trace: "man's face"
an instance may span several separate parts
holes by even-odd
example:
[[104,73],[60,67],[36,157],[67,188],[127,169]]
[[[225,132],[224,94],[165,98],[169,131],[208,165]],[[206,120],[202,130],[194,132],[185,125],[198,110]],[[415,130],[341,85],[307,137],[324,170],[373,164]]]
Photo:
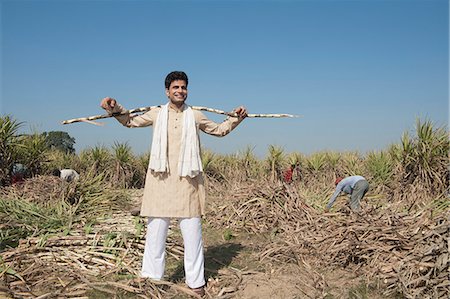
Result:
[[179,107],[183,104],[187,98],[188,92],[186,82],[183,80],[175,80],[170,84],[169,89],[166,89],[166,94],[168,97],[171,103]]

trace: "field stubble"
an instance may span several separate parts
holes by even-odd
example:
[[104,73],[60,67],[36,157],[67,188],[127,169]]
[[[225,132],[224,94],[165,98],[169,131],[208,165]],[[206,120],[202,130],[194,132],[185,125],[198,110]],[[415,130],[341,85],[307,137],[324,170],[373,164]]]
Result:
[[[204,222],[207,287],[207,298],[445,298],[449,293],[448,275],[449,247],[448,213],[437,205],[448,206],[448,198],[441,198],[437,201],[424,200],[427,191],[413,185],[403,192],[384,192],[378,188],[371,190],[364,201],[361,213],[353,213],[346,206],[345,200],[339,200],[333,213],[324,213],[321,207],[332,190],[327,184],[315,181],[296,180],[289,185],[273,178],[217,181],[216,177],[207,177],[206,183],[210,195],[207,213]],[[1,295],[7,298],[186,298],[194,294],[184,285],[182,240],[176,225],[172,225],[167,244],[167,281],[155,282],[138,278],[143,249],[145,230],[144,219],[131,216],[129,212],[139,201],[142,190],[110,190],[99,181],[91,180],[61,187],[59,182],[45,176],[27,180],[23,185],[4,189],[2,195],[2,236],[11,234],[9,241],[13,242],[15,229],[35,232],[19,235],[18,246],[5,246],[1,254]],[[55,211],[51,201],[72,216],[63,221],[64,229],[51,229],[48,219]],[[15,201],[21,202],[21,206],[36,223],[24,222],[10,204]]]

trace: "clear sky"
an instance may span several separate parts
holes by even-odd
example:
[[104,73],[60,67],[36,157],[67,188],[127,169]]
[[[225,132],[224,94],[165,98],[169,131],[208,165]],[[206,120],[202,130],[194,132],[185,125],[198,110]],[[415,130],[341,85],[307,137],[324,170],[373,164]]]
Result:
[[[166,103],[163,80],[171,70],[184,70],[190,78],[188,104],[230,111],[240,105],[246,106],[250,113],[290,113],[304,116],[296,119],[248,119],[224,139],[201,135],[203,146],[217,152],[234,153],[251,146],[257,155],[265,155],[270,144],[282,147],[288,152],[310,153],[323,150],[364,152],[385,149],[389,144],[399,142],[402,133],[413,129],[416,117],[429,120],[447,127],[449,110],[449,4],[447,0],[261,1],[43,1],[1,0],[1,115],[8,114],[25,123],[24,131],[65,131],[75,138],[77,150],[98,145],[110,146],[115,142],[128,142],[137,154],[150,150],[152,128],[127,129],[113,119],[104,120],[104,128],[84,123],[61,125],[62,120],[105,113],[98,105],[103,96],[112,96],[129,109]],[[221,121],[223,117],[205,112],[212,120]]]

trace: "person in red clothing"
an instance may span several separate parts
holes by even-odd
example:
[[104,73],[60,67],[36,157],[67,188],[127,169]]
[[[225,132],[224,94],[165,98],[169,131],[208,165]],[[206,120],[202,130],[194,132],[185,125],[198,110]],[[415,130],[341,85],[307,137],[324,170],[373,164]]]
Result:
[[283,173],[283,179],[285,183],[291,183],[293,180],[294,172],[296,168],[296,164],[291,164],[289,168]]

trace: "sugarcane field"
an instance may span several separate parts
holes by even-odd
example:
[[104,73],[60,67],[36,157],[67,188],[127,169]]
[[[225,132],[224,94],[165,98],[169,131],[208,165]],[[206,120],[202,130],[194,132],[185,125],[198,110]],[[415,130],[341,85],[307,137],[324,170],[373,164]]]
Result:
[[[206,212],[202,220],[206,282],[204,298],[409,298],[450,298],[450,254],[449,131],[431,121],[418,119],[412,130],[398,137],[398,142],[383,150],[365,153],[321,151],[306,155],[300,152],[288,152],[276,145],[269,146],[265,157],[256,157],[251,146],[240,149],[234,154],[220,154],[202,147],[201,157],[206,195]],[[19,133],[24,125],[12,116],[0,116],[0,298],[201,298],[185,284],[183,239],[177,222],[171,219],[166,246],[166,265],[164,280],[154,280],[141,277],[140,272],[145,244],[147,219],[139,214],[150,153],[137,155],[127,143],[117,142],[109,148],[97,145],[79,152],[63,150],[49,143],[50,133]],[[350,208],[347,196],[341,193],[329,210],[325,208],[334,191],[336,178],[361,174],[371,186],[361,201],[361,209],[355,212]],[[66,181],[55,175],[53,169],[74,169],[79,177]]]

